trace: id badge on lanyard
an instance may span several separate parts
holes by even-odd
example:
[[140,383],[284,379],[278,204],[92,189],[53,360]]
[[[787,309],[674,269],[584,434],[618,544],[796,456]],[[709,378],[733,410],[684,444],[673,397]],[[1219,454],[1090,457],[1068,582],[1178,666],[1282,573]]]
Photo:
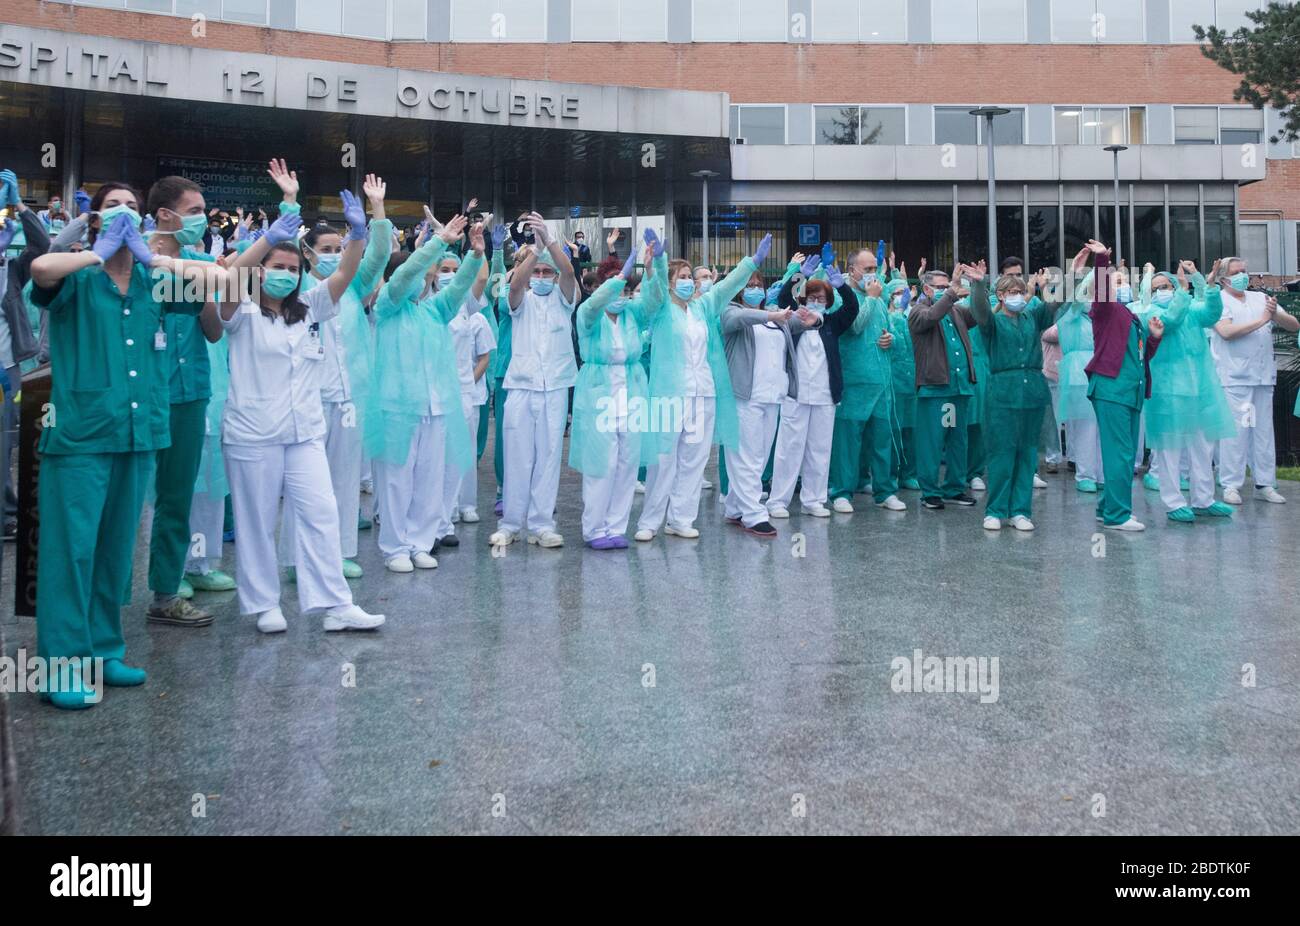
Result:
[[153,347],[155,351],[167,351],[167,336],[165,330],[160,324],[159,330],[155,330]]
[[325,356],[320,334],[320,325],[317,321],[308,326],[308,332],[302,343],[302,352],[305,359],[316,361],[322,360]]

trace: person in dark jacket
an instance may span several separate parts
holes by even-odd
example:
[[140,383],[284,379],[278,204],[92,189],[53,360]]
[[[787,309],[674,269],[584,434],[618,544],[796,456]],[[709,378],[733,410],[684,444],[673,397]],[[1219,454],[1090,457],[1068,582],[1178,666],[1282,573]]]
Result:
[[[801,478],[800,499],[802,513],[818,517],[830,517],[830,510],[826,505],[835,409],[843,393],[843,381],[839,346],[840,336],[849,330],[859,313],[859,300],[836,266],[826,267],[828,280],[810,280],[805,283],[801,302],[797,305],[792,293],[799,276],[792,276],[782,288],[777,302],[780,308],[798,308],[788,323],[795,348],[795,366],[797,377],[797,398],[786,397],[782,404],[771,490],[767,505],[771,518],[787,518],[796,480]],[[827,315],[837,291],[842,301],[841,309]]]

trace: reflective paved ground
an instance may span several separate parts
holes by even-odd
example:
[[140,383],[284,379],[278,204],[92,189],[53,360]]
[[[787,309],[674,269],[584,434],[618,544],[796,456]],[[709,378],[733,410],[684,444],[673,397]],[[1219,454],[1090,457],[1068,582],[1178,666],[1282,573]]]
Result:
[[[919,511],[893,516],[873,508],[823,521],[795,516],[771,543],[721,524],[716,493],[706,492],[699,542],[662,538],[624,553],[597,553],[578,546],[578,477],[565,473],[558,521],[570,544],[558,552],[516,545],[500,560],[488,554],[489,522],[460,529],[466,546],[444,554],[435,574],[388,575],[365,533],[357,601],[388,614],[388,624],[374,635],[324,634],[285,588],[289,633],[265,638],[237,614],[233,593],[199,598],[219,615],[212,628],[192,631],[146,626],[143,557],[128,621],[129,658],[151,672],[144,689],[112,690],[94,710],[64,715],[23,694],[12,699],[25,831],[36,833],[991,833],[1279,833],[1300,831],[1300,485],[1282,484],[1293,503],[1277,507],[1249,501],[1231,522],[1167,525],[1154,493],[1139,493],[1137,514],[1153,527],[1144,536],[1106,534],[1105,556],[1096,556],[1092,502],[1060,475],[1036,496],[1037,534],[985,535],[977,510]],[[988,704],[972,693],[894,693],[890,661],[922,655],[998,657],[998,700]],[[6,599],[2,619],[9,652],[35,648],[33,622],[15,618]],[[1245,664],[1253,665],[1255,687],[1243,686]],[[804,532],[803,558],[790,537]]]

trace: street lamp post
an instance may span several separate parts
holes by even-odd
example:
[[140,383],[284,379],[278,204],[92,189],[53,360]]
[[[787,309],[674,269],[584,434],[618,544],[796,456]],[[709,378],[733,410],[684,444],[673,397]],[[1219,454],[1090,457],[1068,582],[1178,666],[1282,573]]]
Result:
[[985,118],[985,138],[987,150],[988,182],[988,245],[989,261],[988,272],[996,278],[998,271],[998,260],[996,230],[996,183],[993,135],[993,121],[996,116],[1009,114],[1010,110],[1006,108],[988,106],[970,110],[971,115]]
[[708,199],[709,179],[718,176],[718,172],[706,169],[692,172],[691,176],[701,179],[702,183],[702,232],[703,252],[702,263],[704,267],[709,267],[709,242],[708,215],[709,203]]
[[1113,154],[1114,168],[1114,207],[1115,211],[1114,228],[1114,244],[1117,266],[1123,257],[1120,214],[1120,196],[1118,154],[1127,149],[1126,145],[1114,144],[1104,148],[1104,150]]

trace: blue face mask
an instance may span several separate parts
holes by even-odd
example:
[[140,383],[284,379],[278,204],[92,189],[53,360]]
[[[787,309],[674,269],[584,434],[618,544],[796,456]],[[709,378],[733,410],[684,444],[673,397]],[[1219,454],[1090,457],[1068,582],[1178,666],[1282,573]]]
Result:
[[892,297],[892,304],[893,308],[897,309],[901,309],[903,306],[903,296],[899,294]]
[[102,211],[100,215],[101,221],[101,230],[107,230],[118,215],[127,215],[133,226],[138,228],[141,223],[141,217],[138,212],[125,204],[121,204]]
[[864,273],[859,284],[857,284],[859,289],[865,289],[871,283],[878,280],[878,274],[874,271],[869,271]]
[[456,274],[452,272],[442,272],[437,274],[436,278],[437,286],[439,290],[443,289],[450,285]]
[[627,297],[621,297],[616,299],[606,307],[606,311],[610,314],[615,316],[620,315],[624,312],[629,301]]
[[327,277],[336,271],[340,263],[341,256],[337,254],[325,254],[317,256],[315,269],[323,277]]
[[710,279],[705,279],[700,283],[699,288],[700,293],[703,294],[709,292],[712,288],[714,282]]
[[942,298],[947,290],[947,286],[935,286],[933,289],[933,298],[935,302]]
[[824,314],[827,306],[823,303],[815,303],[809,302],[804,306],[810,311],[819,314]]
[[1249,283],[1249,275],[1245,272],[1240,272],[1229,276],[1229,284],[1234,290],[1241,291],[1247,290]]
[[748,287],[743,292],[742,296],[744,303],[752,307],[755,307],[761,304],[767,292],[761,287]]
[[1003,304],[1006,309],[1013,314],[1017,314],[1024,309],[1026,302],[1025,296],[1021,294],[1015,294],[1007,296],[1003,301]]
[[1160,305],[1165,305],[1171,302],[1174,297],[1174,290],[1171,288],[1156,289],[1152,295],[1153,301]]
[[556,282],[552,279],[548,279],[537,277],[530,278],[530,288],[533,293],[541,297],[545,297],[550,295],[554,289]]
[[683,300],[689,300],[695,295],[695,285],[693,281],[686,279],[676,281],[674,285],[674,294],[679,298]]
[[1127,304],[1132,302],[1132,290],[1130,286],[1124,285],[1117,288],[1117,300],[1122,303]]
[[281,299],[285,298],[299,286],[299,277],[298,272],[280,269],[270,269],[265,271],[265,275],[262,284],[262,290],[272,298]]
[[179,230],[161,233],[173,235],[178,244],[191,246],[201,242],[205,231],[208,227],[208,221],[206,215],[198,214],[180,217],[182,226]]

